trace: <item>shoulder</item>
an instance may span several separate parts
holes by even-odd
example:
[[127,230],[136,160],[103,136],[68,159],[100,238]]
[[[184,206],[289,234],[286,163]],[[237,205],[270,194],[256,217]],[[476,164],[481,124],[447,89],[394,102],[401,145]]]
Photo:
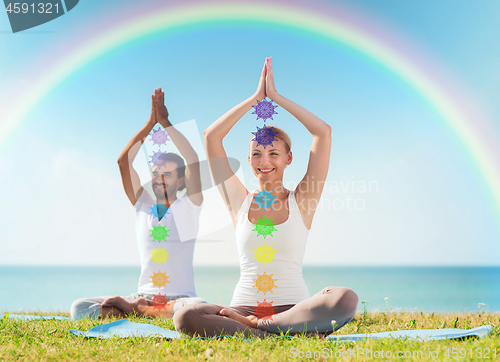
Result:
[[201,211],[203,204],[203,202],[199,205],[194,204],[192,200],[186,195],[188,194],[184,194],[183,196],[177,199],[176,204],[181,207],[184,208],[186,208],[193,211]]
[[137,210],[141,209],[144,205],[153,205],[155,202],[147,190],[143,189],[142,189],[140,194],[135,204],[134,203],[134,208]]

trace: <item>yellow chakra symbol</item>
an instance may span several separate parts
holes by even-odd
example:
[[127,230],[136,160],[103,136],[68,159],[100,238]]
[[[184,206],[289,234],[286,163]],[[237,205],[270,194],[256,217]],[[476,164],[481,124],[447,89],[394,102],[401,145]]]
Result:
[[257,293],[259,292],[263,292],[265,296],[266,292],[272,292],[272,288],[278,287],[273,283],[278,280],[272,278],[273,274],[267,275],[265,271],[262,275],[257,274],[258,278],[256,279],[252,279],[256,284],[252,287],[256,287],[258,289]]
[[272,263],[273,258],[278,258],[273,254],[278,251],[277,250],[273,250],[272,247],[274,245],[267,246],[265,242],[262,246],[256,245],[258,246],[257,250],[252,250],[256,255],[252,258],[256,258],[258,261],[258,263],[261,262],[265,265],[267,264],[265,263]]
[[154,287],[162,288],[160,287],[165,286],[166,286],[166,283],[170,283],[167,279],[171,276],[167,276],[165,272],[157,272],[159,273],[154,272],[153,271],[154,275],[149,277],[151,277],[151,282],[152,282]]
[[153,255],[151,256],[153,257],[149,258],[155,260],[153,261],[159,264],[164,263],[166,259],[170,259],[168,256],[169,252],[167,252],[165,251],[167,250],[160,247],[149,253]]

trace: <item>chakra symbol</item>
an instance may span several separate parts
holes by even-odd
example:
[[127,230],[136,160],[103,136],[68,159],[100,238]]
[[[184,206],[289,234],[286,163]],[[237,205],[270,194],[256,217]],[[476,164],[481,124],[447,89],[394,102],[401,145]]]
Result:
[[264,298],[264,301],[260,303],[257,301],[258,306],[254,308],[255,310],[254,316],[255,315],[256,315],[258,319],[264,319],[262,320],[271,319],[273,315],[276,315],[275,311],[276,307],[272,306],[273,301],[269,302],[267,302]]
[[166,131],[160,128],[156,129],[158,130],[154,130],[153,128],[150,141],[154,142],[153,143],[153,145],[156,144],[160,146],[160,145],[165,144],[169,140],[168,135]]
[[166,259],[170,259],[168,256],[169,252],[167,252],[165,251],[167,250],[160,247],[149,253],[153,255],[151,256],[153,257],[149,258],[155,260],[153,261],[159,264],[164,263]]
[[269,117],[272,121],[273,120],[272,116],[274,115],[272,114],[278,114],[275,110],[278,106],[273,105],[273,101],[267,101],[265,97],[260,103],[257,99],[257,103],[258,102],[255,106],[251,106],[254,108],[254,112],[251,114],[255,114],[257,115],[257,119],[262,118],[265,122]]
[[255,197],[255,201],[252,202],[256,204],[257,204],[258,208],[262,208],[265,210],[269,208],[272,208],[272,204],[278,202],[274,200],[277,196],[276,195],[272,195],[272,191],[268,191],[264,190],[259,192],[258,193]]
[[278,139],[274,137],[278,132],[273,130],[273,127],[266,127],[260,128],[257,126],[257,132],[252,132],[252,134],[256,136],[251,140],[257,142],[257,146],[262,145],[265,149],[268,145],[272,147],[274,141],[278,141]]
[[255,250],[251,250],[257,254],[252,258],[256,258],[258,260],[257,265],[260,261],[261,262],[265,265],[267,264],[265,263],[272,263],[273,258],[278,258],[273,254],[278,251],[277,250],[273,250],[272,247],[274,245],[267,246],[265,243],[261,246],[257,245],[259,249]]
[[165,152],[159,151],[158,152],[154,152],[152,156],[148,156],[152,158],[151,159],[149,162],[156,166],[160,167],[164,165],[168,162],[168,158]]
[[154,295],[152,300],[151,301],[152,306],[153,304],[153,309],[159,309],[157,310],[165,309],[166,307],[166,305],[170,299],[165,297],[167,296],[166,295],[162,295],[160,292],[158,295]]
[[150,230],[151,234],[150,237],[153,237],[155,241],[156,240],[160,241],[165,240],[166,237],[169,237],[168,232],[170,230],[166,230],[166,227],[159,225],[155,227],[154,226],[153,230]]
[[159,219],[164,217],[166,214],[170,214],[168,211],[168,207],[164,204],[156,204],[151,207],[150,206],[151,212],[148,214],[152,214],[154,217]]
[[272,238],[273,237],[272,232],[275,231],[279,231],[273,227],[278,224],[272,222],[272,217],[268,219],[265,215],[262,219],[257,218],[257,223],[251,223],[257,227],[251,231],[256,231],[258,232],[257,236],[262,235],[265,239],[269,234]]
[[256,279],[252,279],[256,284],[256,285],[252,287],[256,287],[258,289],[257,293],[260,292],[264,292],[264,296],[268,291],[272,293],[272,289],[277,286],[273,283],[278,280],[272,278],[273,274],[267,275],[265,271],[262,275],[257,274],[258,278]]
[[166,275],[166,272],[157,272],[159,273],[153,272],[154,274],[155,275],[151,276],[150,275],[151,281],[155,287],[161,288],[162,286],[166,286],[166,283],[170,283],[168,280],[169,276]]

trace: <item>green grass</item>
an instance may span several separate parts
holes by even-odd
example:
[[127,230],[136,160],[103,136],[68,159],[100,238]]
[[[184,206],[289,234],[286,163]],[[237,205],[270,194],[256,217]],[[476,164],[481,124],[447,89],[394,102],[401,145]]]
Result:
[[[97,325],[115,320],[47,321],[24,321],[4,319],[0,321],[0,361],[56,361],[73,360],[96,361],[173,361],[181,360],[196,361],[269,361],[297,360],[299,356],[312,356],[307,360],[336,360],[335,353],[339,356],[343,352],[346,357],[351,350],[351,356],[340,360],[364,361],[369,360],[401,360],[406,358],[395,358],[398,351],[407,352],[407,356],[414,355],[406,360],[433,361],[445,361],[494,360],[493,350],[497,351],[496,359],[500,361],[500,313],[465,313],[443,314],[395,312],[385,313],[360,313],[346,326],[339,330],[336,334],[369,333],[396,330],[419,329],[457,328],[468,329],[488,324],[495,328],[490,335],[481,339],[453,340],[421,342],[388,339],[359,342],[333,342],[316,337],[286,338],[245,341],[240,338],[226,338],[218,340],[206,340],[185,338],[170,341],[159,338],[97,339],[87,339],[71,335],[70,329],[87,330]],[[130,316],[129,321],[154,324],[167,329],[174,329],[173,322],[169,320],[155,320]],[[356,352],[372,350],[372,358]],[[479,350],[484,354],[489,349],[489,359],[479,357]],[[429,351],[438,352],[438,358],[429,358]],[[373,356],[376,351],[380,354],[383,349],[384,357]],[[394,358],[386,358],[387,351],[391,351]],[[462,351],[466,351],[467,357],[459,358]],[[454,350],[457,354],[457,358],[451,358]],[[450,357],[444,357],[448,348]],[[422,358],[416,354],[419,350]],[[472,350],[473,358],[469,357]]]

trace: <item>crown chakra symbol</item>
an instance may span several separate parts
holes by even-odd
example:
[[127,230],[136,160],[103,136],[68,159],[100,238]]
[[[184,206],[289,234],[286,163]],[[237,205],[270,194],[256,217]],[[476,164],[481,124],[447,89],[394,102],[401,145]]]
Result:
[[254,112],[251,114],[256,114],[257,116],[257,120],[260,118],[264,120],[264,122],[268,119],[274,120],[272,116],[275,114],[278,114],[275,110],[278,106],[273,105],[273,100],[267,101],[265,97],[260,103],[257,99],[257,103],[258,102],[255,106],[251,106],[254,108]]
[[160,128],[159,128],[156,130],[153,129],[152,133],[150,134],[151,138],[150,141],[154,142],[152,143],[155,144],[156,144],[160,146],[164,144],[166,144],[167,141],[169,141],[168,135],[166,131]]

